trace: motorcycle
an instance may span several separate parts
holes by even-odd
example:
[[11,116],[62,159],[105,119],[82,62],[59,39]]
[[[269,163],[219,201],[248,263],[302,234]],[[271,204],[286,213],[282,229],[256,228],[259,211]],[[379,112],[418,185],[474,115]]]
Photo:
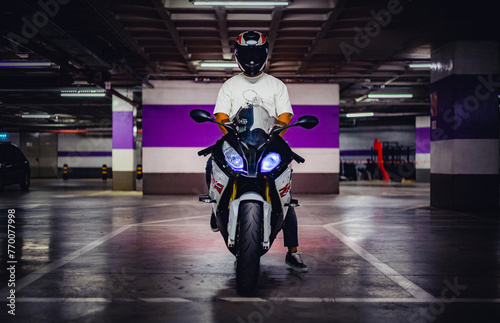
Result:
[[254,100],[241,107],[228,124],[222,124],[212,118],[209,112],[199,109],[191,110],[190,115],[196,123],[208,122],[215,123],[224,128],[229,132],[213,145],[198,152],[199,157],[211,154],[212,164],[211,180],[208,195],[200,195],[198,200],[211,204],[219,228],[229,251],[236,256],[236,285],[239,295],[249,295],[253,293],[257,285],[260,263],[260,257],[268,251],[280,230],[289,208],[298,205],[298,201],[291,197],[292,161],[303,163],[304,159],[292,151],[287,143],[279,134],[286,129],[298,126],[308,129],[315,127],[319,121],[315,116],[302,116],[294,123],[285,127],[275,126],[276,119],[270,116],[263,104]]

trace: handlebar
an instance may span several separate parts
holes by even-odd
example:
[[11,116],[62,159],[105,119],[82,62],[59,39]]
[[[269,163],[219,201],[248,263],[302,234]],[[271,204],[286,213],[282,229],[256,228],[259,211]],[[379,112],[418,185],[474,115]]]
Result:
[[198,152],[198,155],[201,156],[206,156],[212,153],[212,151],[215,146],[216,145],[212,145],[212,146],[206,148]]
[[305,159],[297,154],[293,152],[291,153],[293,154],[292,157],[297,163],[304,163],[305,161]]

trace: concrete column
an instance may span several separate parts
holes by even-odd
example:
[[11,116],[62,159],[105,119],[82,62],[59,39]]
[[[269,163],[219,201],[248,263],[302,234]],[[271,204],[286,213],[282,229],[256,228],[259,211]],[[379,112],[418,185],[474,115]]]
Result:
[[[113,190],[123,190],[130,191],[136,189],[135,170],[134,124],[134,107],[127,102],[113,95],[112,102],[112,136],[113,140],[112,155]],[[128,92],[123,94],[132,99],[132,92]]]
[[416,141],[416,153],[415,157],[416,165],[416,182],[430,182],[430,154],[431,150],[430,137],[430,116],[417,116],[416,119],[416,131],[415,135]]
[[[190,81],[153,81],[154,88],[143,90],[142,102],[143,132],[143,194],[189,194],[206,192],[205,171],[207,157],[203,158],[197,155],[198,151],[215,143],[222,135],[218,127],[211,123],[197,124],[188,116],[191,109],[199,108],[212,112],[221,84],[213,83],[197,83]],[[285,138],[295,152],[307,159],[305,164],[293,163],[293,193],[339,193],[339,89],[337,84],[286,84],[295,116],[292,122],[300,116],[308,114],[317,116],[321,122],[316,128],[309,130],[297,127],[286,132]]]
[[497,210],[499,205],[499,158],[498,154],[499,144],[499,114],[498,99],[499,71],[498,42],[466,42],[458,41],[449,43],[431,53],[432,68],[431,73],[431,206],[459,210]]

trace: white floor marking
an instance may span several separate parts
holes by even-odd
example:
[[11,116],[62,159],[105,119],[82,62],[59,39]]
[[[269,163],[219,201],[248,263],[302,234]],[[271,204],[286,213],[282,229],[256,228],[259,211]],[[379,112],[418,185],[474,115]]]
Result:
[[209,215],[210,214],[205,215],[195,216],[179,218],[163,220],[153,221],[141,223],[134,224],[139,226],[146,225],[156,224],[165,223],[178,221],[195,219],[200,218],[206,218],[208,223]]
[[398,209],[394,211],[389,212],[389,214],[397,212],[405,212],[410,210],[422,208],[427,207],[429,207],[429,204],[421,204],[423,205],[419,205],[405,208],[401,209]]
[[[39,279],[45,275],[66,264],[97,247],[123,232],[135,226],[159,223],[165,223],[177,221],[193,219],[203,217],[209,217],[208,216],[197,216],[163,220],[141,223],[125,225],[111,232],[80,249],[41,268],[17,280],[15,288],[16,292],[20,291],[23,288]],[[11,288],[7,286],[0,290],[0,299],[5,299],[9,294]]]
[[[348,223],[355,222],[357,222],[369,219],[376,216],[377,215],[372,215],[364,217],[349,219],[340,221],[332,223],[327,224],[329,225],[336,225]],[[326,225],[322,225],[323,227]]]
[[184,298],[140,298],[141,301],[155,303],[190,303],[194,301]]
[[335,236],[364,259],[397,284],[417,299],[426,300],[434,299],[434,297],[418,286],[400,274],[392,268],[378,259],[341,232],[336,229],[331,225],[325,225],[324,228]]
[[[161,303],[191,303],[224,302],[252,303],[259,302],[274,302],[278,303],[283,302],[314,303],[423,303],[421,304],[442,302],[441,298],[424,299],[412,298],[373,298],[327,297],[292,297],[272,298],[238,297],[197,298],[178,298],[174,297],[164,298],[115,298],[111,299],[95,297],[93,298],[75,298],[51,297],[47,298],[33,297],[17,297],[15,302],[26,303],[111,303],[134,302]],[[455,298],[452,303],[500,303],[500,298],[487,299],[481,298]],[[0,303],[8,301],[4,298]]]
[[308,297],[285,297],[287,298],[282,298],[278,300],[281,301],[285,301],[298,302],[311,303],[330,302],[334,302],[334,299],[332,298],[328,298]]
[[[349,219],[344,220],[327,224],[328,225],[336,225],[348,223],[356,222],[369,219],[377,216],[376,214],[372,214],[367,216]],[[402,208],[404,209],[398,209],[384,213],[386,214],[390,214],[403,212],[424,207],[426,207],[429,205],[417,205],[417,206]]]
[[[132,227],[134,225],[125,225],[100,238],[96,240],[84,247],[70,254],[39,269],[16,281],[16,293],[20,290],[45,275],[86,253],[99,246],[110,239]],[[9,291],[9,287],[4,287],[0,292],[0,298],[7,294]]]
[[221,297],[216,299],[229,302],[265,302],[268,300],[262,299],[264,298],[252,297]]

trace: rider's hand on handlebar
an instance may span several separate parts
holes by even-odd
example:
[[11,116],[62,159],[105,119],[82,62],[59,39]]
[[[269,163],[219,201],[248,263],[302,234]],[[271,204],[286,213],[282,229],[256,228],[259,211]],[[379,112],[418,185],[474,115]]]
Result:
[[[223,113],[218,113],[216,114],[215,115],[215,119],[216,121],[224,124],[230,122],[229,116],[227,114]],[[224,135],[228,133],[227,129],[222,126],[219,125],[219,127],[221,131]]]

